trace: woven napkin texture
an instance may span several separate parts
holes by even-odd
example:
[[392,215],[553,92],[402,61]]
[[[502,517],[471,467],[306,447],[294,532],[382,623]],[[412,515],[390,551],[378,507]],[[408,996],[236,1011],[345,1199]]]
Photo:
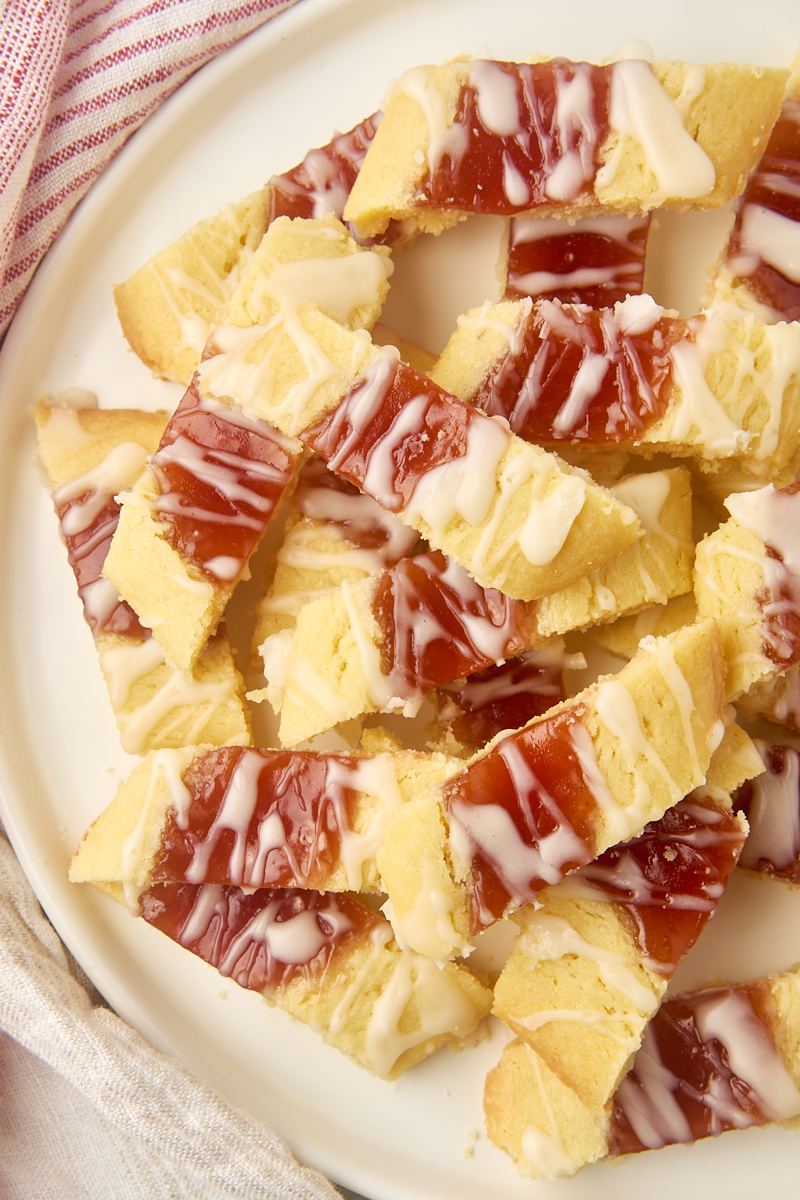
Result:
[[342,1200],[335,1188],[314,1171],[300,1167],[281,1140],[243,1112],[232,1108],[181,1064],[157,1052],[104,1005],[43,914],[0,826],[0,1196],[5,1200],[192,1200]]
[[3,0],[0,4],[0,334],[2,338],[39,262],[77,204],[132,133],[183,82],[203,64],[289,6],[294,0]]

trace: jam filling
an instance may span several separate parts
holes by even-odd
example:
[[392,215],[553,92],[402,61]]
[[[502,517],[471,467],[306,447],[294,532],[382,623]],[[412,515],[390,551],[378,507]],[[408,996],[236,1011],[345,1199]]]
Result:
[[531,640],[527,606],[495,589],[483,588],[461,567],[437,551],[403,560],[381,575],[372,608],[382,635],[381,648],[382,668],[394,695],[405,697],[421,696],[438,685],[471,673],[523,649]]
[[[105,633],[117,634],[143,641],[150,637],[150,631],[141,625],[135,613],[103,577],[102,570],[113,536],[118,524],[120,508],[113,496],[99,496],[97,504],[86,505],[97,495],[93,492],[74,498],[63,504],[55,504],[68,554],[68,560],[75,576],[85,618],[95,638]],[[91,512],[91,517],[80,522],[82,528],[67,534],[64,529],[65,520],[70,524],[68,514],[88,508]]]
[[533,650],[503,663],[484,668],[465,679],[459,679],[439,686],[436,695],[438,725],[468,751],[476,752],[502,731],[518,729],[566,698],[562,664],[549,655]]
[[193,383],[185,394],[169,424],[151,464],[161,492],[154,503],[170,544],[183,558],[217,581],[233,583],[240,575],[294,475],[299,457],[285,438],[263,421],[254,421],[203,400]]
[[472,398],[472,402],[489,415],[506,417],[514,433],[531,442],[600,445],[639,441],[648,428],[663,416],[668,403],[672,345],[687,334],[687,322],[660,316],[643,332],[625,331],[613,309],[592,309],[544,300],[533,307],[520,332],[519,349],[510,349]]
[[472,65],[469,82],[461,91],[454,126],[447,134],[447,148],[419,188],[414,205],[463,209],[471,213],[511,215],[543,206],[551,208],[591,191],[598,164],[598,149],[609,133],[608,111],[611,68],[556,60],[533,64],[481,62]]
[[449,814],[451,842],[458,859],[470,861],[467,894],[471,935],[535,898],[541,889],[595,858],[595,817],[598,807],[571,734],[572,727],[580,721],[584,708],[580,704],[508,736],[443,787],[443,803]]
[[791,321],[800,319],[800,285],[796,279],[788,278],[774,262],[766,262],[754,245],[743,243],[743,233],[749,209],[757,208],[800,223],[800,104],[795,100],[785,100],[758,168],[750,177],[738,206],[736,219],[726,251],[726,264],[733,272],[735,281],[744,280],[758,300]]
[[512,218],[510,222],[505,298],[554,299],[566,304],[582,304],[595,308],[610,307],[632,295],[642,294],[645,254],[650,218],[631,218],[614,216],[585,220],[574,225],[546,218]]
[[434,383],[401,362],[386,363],[385,372],[380,377],[369,378],[346,396],[338,406],[301,434],[302,440],[325,459],[331,467],[392,513],[406,508],[419,481],[436,466],[450,462],[466,454],[468,434],[474,424],[485,419],[471,407],[456,401]]
[[[281,215],[291,218],[319,218],[328,212],[341,220],[346,202],[383,115],[378,111],[344,134],[338,134],[326,145],[310,150],[299,164],[284,173],[272,176],[266,186],[267,224]],[[350,235],[361,245],[394,245],[403,232],[398,222],[391,221],[387,229],[379,238],[362,238],[353,222],[346,223]]]
[[750,825],[750,833],[739,861],[741,867],[776,877],[792,884],[800,884],[800,752],[787,745],[773,744],[757,739],[756,743],[766,768],[763,774],[745,783],[734,795],[734,804],[745,813]]
[[373,552],[376,569],[391,565],[412,552],[419,539],[416,531],[403,524],[386,512],[356,486],[331,470],[320,456],[314,455],[301,467],[297,486],[292,494],[292,506],[303,516],[312,521],[325,523],[326,527],[337,530],[350,546]]
[[358,793],[358,770],[364,760],[355,756],[296,751],[268,751],[228,747],[213,750],[195,759],[182,779],[192,798],[186,813],[170,813],[152,876],[157,881],[185,880],[193,884],[234,884],[244,887],[319,887],[339,862],[342,837],[352,829],[352,817]]
[[764,1079],[770,1078],[776,1060],[781,1064],[773,1039],[760,1013],[762,989],[757,984],[709,990],[664,1001],[652,1020],[630,1072],[618,1089],[613,1102],[609,1133],[609,1154],[614,1156],[692,1141],[777,1119],[777,1113],[759,1089],[760,1080],[743,1079],[732,1064],[744,1057],[736,1049],[746,1047],[745,1061],[763,1068]]
[[629,922],[642,954],[669,976],[692,945],[715,909],[736,864],[745,837],[732,814],[712,802],[688,798],[667,811],[661,819],[648,825],[641,835],[608,850],[579,872],[580,878],[598,887],[608,898],[616,903]]
[[294,977],[303,976],[311,983],[323,980],[337,951],[369,935],[382,919],[349,897],[298,889],[259,889],[248,894],[235,886],[175,884],[155,884],[140,896],[140,912],[146,921],[242,987],[267,995],[289,984]]

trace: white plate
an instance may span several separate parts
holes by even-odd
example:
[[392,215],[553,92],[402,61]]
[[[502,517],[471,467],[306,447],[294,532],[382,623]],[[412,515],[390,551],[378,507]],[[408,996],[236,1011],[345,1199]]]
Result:
[[[499,1054],[502,1034],[463,1054],[442,1053],[393,1086],[377,1081],[319,1042],[311,1032],[243,992],[102,897],[67,883],[67,863],[85,828],[107,803],[133,763],[120,750],[88,629],[84,626],[50,502],[37,477],[30,407],[41,393],[76,385],[96,391],[103,405],[172,405],[178,390],[153,380],[123,344],[112,305],[111,286],[196,220],[246,193],[379,106],[390,78],[416,62],[484,51],[507,59],[542,54],[603,58],[632,36],[650,41],[658,57],[750,60],[785,66],[793,51],[799,24],[796,0],[676,0],[659,5],[633,0],[490,0],[304,0],[192,79],[133,139],[87,198],[39,272],[7,339],[0,362],[0,556],[7,565],[0,597],[0,782],[2,819],[38,896],[62,937],[110,1003],[155,1045],[181,1058],[229,1098],[283,1134],[300,1158],[375,1200],[507,1200],[535,1196],[628,1200],[645,1192],[654,1200],[681,1195],[794,1195],[800,1140],[779,1130],[758,1131],[585,1171],[573,1180],[550,1184],[524,1183],[482,1134],[482,1079]],[[399,265],[388,314],[408,334],[436,349],[448,334],[456,313],[492,294],[497,225],[485,222],[416,248]],[[783,888],[739,880],[681,976],[690,985],[730,972],[739,978],[785,968],[800,958],[797,897]],[[651,277],[658,298],[690,310],[725,230],[725,214],[665,220],[660,236],[679,239],[677,256],[662,254]],[[468,277],[459,272],[467,246],[474,251]]]

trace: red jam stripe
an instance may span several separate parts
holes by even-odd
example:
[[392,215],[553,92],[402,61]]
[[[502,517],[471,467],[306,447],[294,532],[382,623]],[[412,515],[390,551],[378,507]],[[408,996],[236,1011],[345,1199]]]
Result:
[[337,950],[368,936],[383,919],[349,897],[296,889],[261,889],[247,893],[235,886],[174,884],[155,884],[140,896],[140,912],[146,921],[242,987],[268,996],[298,976],[322,982]]
[[458,859],[470,862],[467,894],[471,935],[524,904],[535,900],[539,891],[595,857],[594,817],[599,809],[570,732],[584,712],[580,704],[505,738],[443,787],[443,804],[449,815],[451,839]]
[[563,676],[563,655],[554,656],[551,651],[533,649],[506,662],[485,668],[468,677],[439,686],[436,695],[438,726],[451,734],[464,749],[476,752],[502,731],[518,729],[566,698]]
[[757,738],[755,742],[766,768],[763,774],[747,782],[735,794],[733,803],[747,815],[750,831],[739,861],[741,867],[777,878],[792,884],[800,884],[800,753],[791,746],[769,743]]
[[[373,138],[382,114],[378,111],[344,134],[338,134],[326,145],[310,150],[298,165],[284,173],[272,176],[266,185],[267,223],[282,215],[292,218],[319,218],[329,212],[340,220],[351,190]],[[349,233],[361,244],[381,244],[391,246],[398,240],[402,232],[397,222],[390,222],[387,231],[378,239],[362,239],[354,225],[348,222]]]
[[380,576],[372,606],[381,635],[382,668],[393,696],[409,699],[423,696],[435,686],[470,674],[518,652],[530,644],[531,627],[528,606],[494,589],[480,587],[465,569],[437,551],[402,560]]
[[255,421],[202,397],[192,383],[172,418],[151,463],[160,491],[154,504],[171,546],[187,561],[220,583],[229,584],[238,579],[296,471],[300,454],[299,448],[264,421]]
[[[790,223],[800,223],[800,102],[790,99],[785,101],[760,163],[749,179],[737,208],[736,217],[723,262],[736,282],[743,281],[757,299],[787,320],[800,320],[800,277],[797,272],[795,247],[800,239],[800,229],[787,241],[787,227],[780,219]],[[778,218],[777,225],[783,228],[782,245],[764,239],[762,230],[768,233],[771,225],[770,217]]]
[[291,499],[293,509],[312,522],[324,522],[326,527],[345,540],[349,546],[367,551],[378,568],[390,566],[411,554],[420,538],[417,532],[395,518],[357,487],[331,470],[320,456],[312,455],[302,466]]
[[609,1129],[609,1153],[611,1157],[681,1143],[686,1144],[721,1133],[790,1118],[800,1113],[800,1094],[782,1060],[761,1011],[764,984],[711,989],[665,1001],[651,1021],[629,1073],[615,1093]]
[[182,777],[190,797],[187,808],[169,813],[152,877],[156,881],[185,881],[195,884],[233,884],[245,887],[319,887],[341,860],[342,841],[353,829],[353,814],[358,794],[368,789],[363,765],[371,761],[354,755],[225,747],[197,756]]
[[665,975],[670,975],[693,944],[715,910],[738,859],[745,837],[733,814],[712,801],[689,797],[668,810],[659,821],[650,823],[640,836],[604,852],[598,859],[576,872],[575,879],[587,882],[619,906],[624,918],[628,920],[642,954]]
[[650,215],[634,217],[613,214],[579,220],[573,224],[561,219],[544,217],[510,218],[506,282],[504,295],[506,299],[548,299],[600,308],[611,307],[617,302],[642,293],[647,238],[650,224]]
[[462,90],[453,127],[447,131],[447,148],[419,188],[414,205],[462,209],[474,213],[512,215],[543,205],[552,206],[573,201],[591,189],[598,165],[598,149],[608,134],[609,92],[612,68],[559,59],[531,65],[477,60],[471,64],[470,81]]
[[630,310],[592,309],[545,300],[532,307],[520,330],[516,345],[511,347],[471,399],[474,404],[489,415],[506,417],[514,433],[531,442],[607,445],[640,440],[647,429],[664,415],[668,401],[666,390],[671,377],[671,347],[690,333],[689,322],[665,317],[657,305],[643,322],[627,320]]
[[125,601],[121,600],[115,588],[102,575],[103,566],[115,531],[119,521],[120,507],[114,497],[95,489],[91,489],[60,504],[57,490],[53,497],[68,555],[68,560],[75,576],[85,618],[96,638],[107,632],[145,641],[151,632],[141,625],[135,613]]
[[421,479],[434,468],[466,455],[469,433],[487,419],[472,407],[457,401],[428,379],[400,361],[383,358],[376,370],[319,421],[301,433],[301,439],[326,460],[333,470],[361,489],[392,513],[405,509]]

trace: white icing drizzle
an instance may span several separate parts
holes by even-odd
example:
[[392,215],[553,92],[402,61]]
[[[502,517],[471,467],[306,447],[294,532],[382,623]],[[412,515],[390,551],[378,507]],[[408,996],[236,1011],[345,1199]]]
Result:
[[679,1090],[703,1104],[711,1113],[710,1134],[719,1134],[726,1125],[738,1128],[787,1119],[800,1113],[800,1094],[767,1029],[744,991],[732,988],[713,991],[706,997],[702,994],[689,998],[700,1038],[709,1043],[713,1039],[718,1043],[733,1074],[750,1087],[764,1116],[747,1111],[741,1107],[729,1080],[715,1073],[711,1077],[709,1088],[701,1096],[691,1081],[683,1081],[662,1061],[653,1027],[648,1028],[634,1063],[639,1086],[629,1077],[618,1088],[615,1099],[635,1134],[646,1148],[655,1149],[673,1143],[691,1143],[694,1139],[693,1130],[675,1098]]
[[508,246],[525,262],[525,252],[520,249],[545,240],[557,246],[559,241],[575,235],[591,235],[606,239],[619,247],[620,254],[633,254],[637,258],[628,262],[615,262],[605,266],[575,266],[570,270],[558,271],[532,270],[509,270],[509,284],[515,292],[535,298],[545,298],[555,292],[599,287],[606,288],[625,281],[633,292],[641,292],[644,266],[643,248],[637,245],[634,236],[644,233],[650,222],[650,216],[629,216],[614,213],[584,218],[569,224],[560,217],[511,217]]
[[628,1076],[620,1082],[614,1097],[616,1104],[620,1107],[637,1137],[646,1148],[653,1149],[676,1143],[690,1144],[693,1139],[692,1130],[674,1094],[679,1081],[662,1062],[651,1026],[645,1030],[641,1048],[635,1058],[635,1066],[640,1088]]
[[[686,440],[700,441],[707,453],[715,457],[723,457],[746,450],[757,462],[765,462],[778,449],[784,394],[797,375],[797,365],[800,360],[800,330],[795,322],[763,326],[757,349],[748,349],[755,315],[743,315],[740,322],[728,322],[717,312],[707,312],[689,321],[695,338],[682,338],[670,351],[674,379],[678,387],[673,409],[669,415],[670,436],[679,441]],[[726,377],[724,398],[713,394],[705,377],[711,360],[721,356],[736,368],[733,378]],[[751,429],[751,409],[754,388],[761,393],[768,407],[767,419],[762,430]],[[736,327],[745,330],[739,339],[735,335]]]
[[62,452],[73,454],[96,443],[96,435],[84,427],[79,415],[81,410],[97,408],[97,398],[94,393],[75,388],[60,392],[48,398],[47,437],[52,439]]
[[631,825],[642,828],[652,816],[653,802],[651,789],[638,763],[642,757],[665,783],[669,796],[678,800],[678,789],[674,780],[642,727],[637,708],[632,695],[618,679],[611,678],[601,681],[597,687],[594,700],[595,710],[612,735],[620,742],[621,753],[627,769],[633,777],[633,800],[627,808]]
[[436,466],[420,477],[403,514],[414,524],[423,518],[433,532],[433,538],[439,541],[450,523],[458,517],[475,526],[481,525],[487,518],[495,500],[497,471],[508,447],[510,434],[507,428],[490,418],[482,418],[469,424],[466,453]]
[[[398,944],[404,948],[411,948],[435,960],[445,959],[452,953],[466,957],[472,952],[474,946],[457,932],[455,922],[457,900],[443,889],[434,864],[429,857],[424,857],[418,865],[420,872],[412,905],[401,915],[389,899],[381,909],[390,921]],[[451,825],[451,849],[456,853],[459,828]]]
[[[201,237],[192,238],[192,252],[209,283],[202,283],[195,273],[178,266],[162,266],[157,260],[148,264],[148,269],[157,282],[166,304],[179,329],[179,337],[175,348],[179,350],[188,349],[199,357],[212,327],[211,321],[198,312],[198,308],[206,309],[215,315],[232,293],[239,279],[243,268],[252,255],[252,251],[241,243],[242,226],[234,205],[227,205],[220,209],[213,221],[204,222]],[[223,266],[220,270],[214,266],[204,248],[204,242],[218,251]]]
[[58,507],[71,504],[61,521],[62,529],[67,536],[75,536],[88,528],[117,491],[131,485],[143,471],[148,452],[141,444],[133,442],[123,442],[114,447],[104,459],[93,468],[58,488],[52,494],[53,503]]
[[[451,972],[443,969],[433,960],[409,950],[402,950],[395,958],[395,964],[390,977],[375,1001],[365,1030],[365,1053],[370,1064],[379,1076],[387,1077],[404,1053],[433,1039],[446,1034],[458,1036],[466,1034],[475,1026],[477,1014],[474,1005]],[[417,1020],[413,1027],[407,1017],[409,1007],[413,1004]]]
[[[772,267],[793,283],[800,284],[800,224],[791,218],[760,205],[750,203],[743,206],[740,219],[741,252],[727,264],[736,276],[753,274],[760,260]],[[800,195],[800,189],[795,184],[795,189]]]
[[475,59],[470,62],[468,73],[469,84],[475,90],[478,115],[485,128],[490,132],[500,137],[512,137],[521,132],[521,116],[515,78],[494,61],[483,59]]
[[[275,465],[252,458],[246,454],[204,447],[182,433],[173,441],[160,449],[151,459],[151,468],[159,482],[163,479],[162,470],[171,466],[177,466],[224,497],[237,511],[223,514],[189,501],[184,494],[164,486],[151,502],[152,510],[163,514],[196,519],[203,524],[214,523],[251,529],[258,535],[274,507],[274,495],[262,495],[257,485],[282,489],[286,479],[285,464]],[[232,581],[240,575],[246,565],[241,559],[228,555],[215,555],[201,563],[203,568],[222,582]],[[253,510],[252,514],[242,510],[242,504]]]
[[426,120],[428,135],[426,157],[429,173],[434,174],[445,154],[458,162],[466,147],[467,139],[463,126],[453,122],[452,114],[448,110],[445,94],[436,83],[430,66],[423,65],[407,70],[396,84],[394,89],[405,93],[419,106]]
[[[148,700],[129,712],[125,711],[132,688],[165,664],[164,653],[154,637],[141,641],[129,640],[125,643],[103,649],[99,655],[100,665],[108,687],[111,703],[119,726],[122,748],[129,754],[143,754],[155,732],[162,741],[179,735],[183,745],[201,744],[208,735],[209,726],[217,714],[226,709],[239,708],[236,677],[233,672],[227,672],[224,678],[201,680],[187,671],[171,670],[164,681],[153,693]],[[234,744],[247,737],[246,733],[233,737]]]
[[[541,299],[534,308],[530,301],[523,302],[518,311],[514,339],[508,338],[509,354],[499,362],[493,385],[501,389],[505,372],[513,363],[527,336],[537,338],[538,344],[515,398],[513,407],[507,415],[512,429],[522,430],[546,390],[545,373],[550,367],[551,340],[581,348],[581,360],[569,393],[553,420],[553,433],[565,437],[580,427],[591,403],[599,393],[608,371],[613,367],[620,398],[609,410],[609,422],[613,424],[621,413],[630,409],[656,411],[656,399],[631,338],[652,333],[653,340],[661,336],[655,327],[665,311],[649,295],[631,296],[599,311],[599,325],[590,322],[591,312],[582,305],[565,305],[556,300]],[[485,309],[471,319],[477,333],[483,328],[500,329],[499,324],[491,311]]]
[[[299,887],[308,884],[309,875],[300,854],[309,853],[309,870],[314,871],[314,846],[290,844],[279,810],[282,787],[290,787],[290,780],[270,782],[268,786],[275,788],[275,804],[254,830],[254,822],[262,771],[269,770],[263,757],[256,752],[245,751],[236,766],[218,811],[203,842],[197,844],[185,874],[186,882],[197,884],[205,882],[211,856],[223,831],[231,831],[234,837],[227,870],[227,882],[244,887],[262,887],[267,857],[272,851],[280,848]],[[333,756],[324,756],[324,780],[321,793],[312,798],[321,811],[330,810],[329,818],[338,830],[340,842],[339,856],[349,887],[355,891],[375,878],[374,856],[382,840],[387,823],[403,802],[394,761],[389,752],[346,763]],[[359,831],[352,826],[345,797],[346,790],[372,800],[369,820]],[[258,850],[248,864],[246,854],[248,839],[257,836]],[[327,826],[323,823],[316,836],[324,840]]]
[[765,714],[774,720],[795,729],[800,729],[800,667],[794,667],[786,670],[782,677],[779,692],[774,701],[772,709]]
[[[587,942],[567,920],[552,913],[541,911],[531,914],[527,920],[520,946],[536,960],[558,961],[563,958],[573,956],[593,962],[604,985],[620,994],[643,1015],[648,1016],[656,1009],[660,997],[648,980],[635,970],[635,961],[625,955]],[[531,1030],[539,1029],[552,1021],[569,1020],[583,1023],[587,1014],[569,1010],[551,1010],[547,1009],[515,1020],[520,1025]],[[613,1023],[624,1018],[602,1009],[602,1015],[598,1014],[599,1024]],[[594,1019],[585,1023],[595,1024]]]
[[[643,149],[647,166],[655,177],[657,189],[652,201],[654,206],[670,199],[697,199],[713,191],[716,181],[716,172],[711,159],[685,128],[680,104],[673,100],[662,86],[649,64],[641,60],[627,59],[615,63],[612,72],[608,123],[620,140],[609,161],[597,171],[596,188],[599,194],[613,182],[619,168],[626,137],[634,138]],[[696,70],[688,81],[689,90],[682,98],[682,104],[702,89],[700,77]]]
[[[553,798],[543,787],[514,737],[507,737],[493,749],[504,761],[510,779],[525,808],[524,798],[535,794],[552,818],[554,826],[551,832],[541,835],[535,828],[529,829],[527,839],[519,831],[507,809],[500,804],[470,803],[455,797],[450,801],[450,844],[455,860],[468,865],[478,853],[489,862],[512,899],[513,907],[534,900],[542,885],[556,883],[562,878],[569,863],[586,861],[587,845],[577,834]],[[494,922],[495,916],[486,913],[486,923]]]
[[528,1124],[522,1134],[521,1149],[525,1159],[535,1172],[537,1177],[549,1180],[568,1177],[574,1174],[577,1165],[565,1145],[548,1089],[543,1079],[540,1058],[530,1047],[525,1047],[535,1078],[536,1091],[544,1106],[550,1133],[545,1132],[540,1125]]
[[[245,986],[247,982],[246,969],[237,976],[232,973],[252,943],[263,945],[271,959],[282,964],[300,966],[309,964],[325,946],[352,927],[351,920],[332,902],[317,909],[304,909],[290,917],[278,920],[284,901],[279,897],[263,905],[231,941],[217,968],[221,975],[231,977]],[[224,886],[206,884],[198,889],[198,896],[191,913],[180,934],[180,944],[188,947],[207,932],[215,915],[219,915],[224,923],[227,913],[227,901]]]
[[[259,311],[268,310],[271,304],[280,312],[298,311],[305,303],[314,302],[324,313],[347,326],[354,311],[374,303],[382,284],[392,275],[393,263],[388,254],[370,250],[363,250],[356,253],[326,257],[312,257],[270,264],[269,272],[258,278],[253,298]],[[330,230],[331,238],[338,237],[335,230]]]
[[[800,1110],[800,1092],[768,1032],[745,996],[731,989],[695,1007],[696,1024],[704,1041],[717,1040],[725,1047],[728,1063],[733,1073],[753,1089],[768,1121],[780,1121],[796,1115]],[[749,1114],[742,1114],[737,1104],[726,1102],[726,1098],[713,1093],[705,1099],[706,1104],[735,1124],[746,1126],[753,1122]]]
[[781,871],[800,859],[800,754],[790,746],[781,746],[782,758],[781,768],[778,772],[772,768],[768,752],[770,745],[759,738],[755,742],[767,770],[751,781],[752,796],[748,809],[748,819],[750,830],[739,860],[739,866],[756,870],[762,869],[765,862]]
[[577,721],[570,726],[570,739],[589,788],[606,825],[609,844],[614,844],[628,839],[641,829],[641,814],[635,806],[623,807],[613,797],[607,782],[598,765],[593,743],[589,732],[581,722]]

